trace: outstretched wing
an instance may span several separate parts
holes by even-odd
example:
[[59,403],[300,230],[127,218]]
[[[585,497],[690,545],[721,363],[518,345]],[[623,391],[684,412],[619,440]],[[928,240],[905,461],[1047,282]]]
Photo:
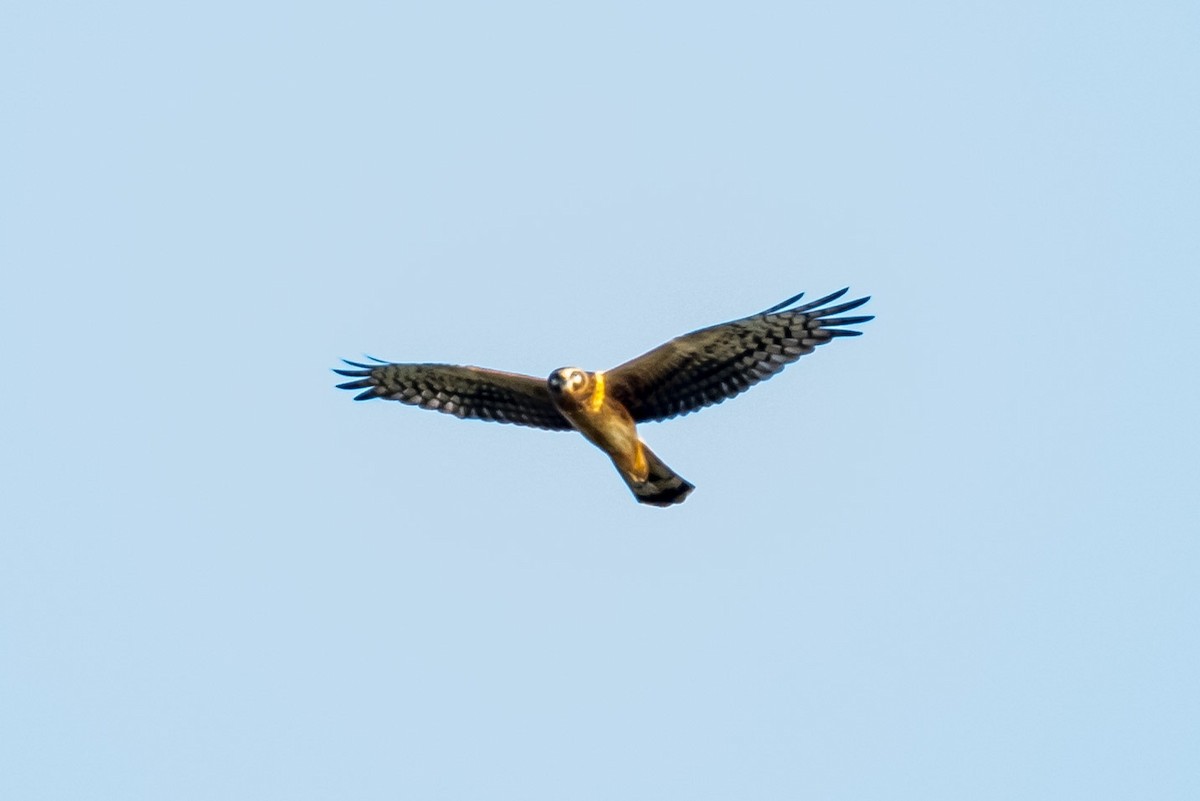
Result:
[[354,400],[384,399],[397,401],[458,416],[558,430],[568,430],[573,428],[554,405],[545,381],[529,376],[474,367],[439,364],[388,364],[370,365],[346,361],[354,370],[338,369],[334,372],[357,380],[337,385],[340,389],[363,390]]
[[874,316],[832,317],[867,303],[869,296],[832,306],[826,305],[842,297],[849,289],[843,289],[818,300],[788,309],[802,297],[803,293],[753,316],[709,327],[679,337],[605,373],[607,387],[628,409],[636,422],[660,420],[686,414],[733,397],[782,370],[788,364],[838,336],[857,336],[863,332],[839,327],[867,322]]

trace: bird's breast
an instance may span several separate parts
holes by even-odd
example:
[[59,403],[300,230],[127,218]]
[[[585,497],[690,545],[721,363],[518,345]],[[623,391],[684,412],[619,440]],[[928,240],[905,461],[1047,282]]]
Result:
[[627,409],[618,401],[606,393],[603,374],[597,373],[589,394],[573,398],[556,398],[556,404],[561,412],[573,426],[598,446],[611,453],[615,450],[626,450],[637,442],[635,423]]

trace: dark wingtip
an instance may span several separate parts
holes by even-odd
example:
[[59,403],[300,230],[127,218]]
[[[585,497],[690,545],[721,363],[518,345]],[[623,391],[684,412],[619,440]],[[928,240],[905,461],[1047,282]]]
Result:
[[790,310],[791,312],[800,313],[808,312],[835,300],[843,296],[849,291],[849,287],[845,287],[840,290],[808,303]]
[[781,310],[801,299],[805,295],[805,291],[800,293],[759,313],[762,314],[770,314]]
[[854,325],[864,323],[875,318],[872,316],[853,316],[851,317],[827,318],[821,318],[821,325],[825,327],[830,327],[846,325]]
[[378,397],[376,390],[376,387],[372,386],[371,388],[354,397],[354,401],[363,401],[372,399]]
[[825,318],[858,308],[866,303],[870,298],[864,297],[824,308],[815,309],[810,316],[819,319]]

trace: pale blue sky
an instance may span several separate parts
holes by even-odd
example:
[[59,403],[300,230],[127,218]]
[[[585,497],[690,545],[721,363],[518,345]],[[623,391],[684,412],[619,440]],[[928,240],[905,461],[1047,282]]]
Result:
[[[1200,13],[1194,3],[487,4],[36,2],[6,9],[1,29],[0,332],[6,367],[0,506],[0,799],[513,799],[1193,799],[1200,796],[1200,540],[1196,294],[1200,291]],[[698,488],[681,508],[638,507],[605,458],[578,436],[458,420],[389,403],[352,403],[329,370],[341,356],[464,362],[543,375],[566,363],[604,369],[693,328],[752,313],[801,290],[820,294],[845,286],[873,297],[863,338],[837,341],[734,402],[642,431],[654,450]]]

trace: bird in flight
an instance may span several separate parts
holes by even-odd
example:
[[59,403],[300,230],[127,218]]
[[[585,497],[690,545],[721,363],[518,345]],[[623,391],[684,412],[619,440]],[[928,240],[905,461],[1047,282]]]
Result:
[[672,470],[639,439],[636,423],[665,420],[719,403],[780,372],[787,365],[837,337],[858,336],[863,332],[845,327],[872,321],[873,316],[836,316],[864,305],[869,296],[832,305],[849,291],[844,289],[811,302],[796,306],[804,292],[752,316],[693,331],[607,371],[589,372],[573,366],[557,369],[546,379],[471,366],[425,363],[360,363],[344,360],[352,369],[336,369],[337,374],[355,379],[338,385],[339,389],[362,390],[354,400],[386,399],[458,416],[556,430],[576,430],[608,455],[639,503],[663,507],[683,502],[695,487]]

